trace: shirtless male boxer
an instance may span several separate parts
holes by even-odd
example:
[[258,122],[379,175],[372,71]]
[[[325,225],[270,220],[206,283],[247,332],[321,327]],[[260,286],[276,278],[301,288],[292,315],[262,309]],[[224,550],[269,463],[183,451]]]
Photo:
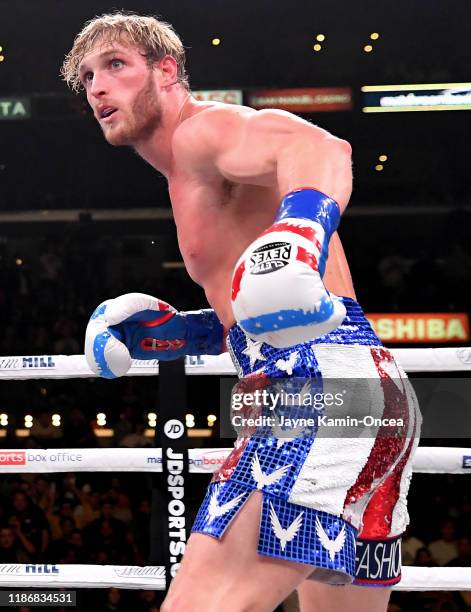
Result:
[[[95,309],[86,332],[86,356],[92,370],[107,378],[123,375],[131,365],[131,357],[169,359],[188,354],[219,354],[225,350],[225,341],[240,377],[258,373],[273,377],[338,377],[377,378],[385,394],[377,401],[381,415],[399,411],[406,419],[405,433],[389,439],[304,439],[242,438],[213,480],[198,515],[182,563],[161,610],[169,612],[271,611],[297,587],[303,612],[335,610],[385,611],[391,586],[400,579],[400,536],[408,522],[406,498],[420,421],[413,398],[396,382],[405,376],[373,332],[356,301],[346,258],[336,229],[353,189],[350,144],[291,114],[276,110],[255,111],[247,107],[195,101],[188,88],[183,45],[171,27],[155,18],[117,13],[94,18],[78,34],[62,68],[63,76],[75,91],[82,88],[107,141],[114,146],[129,146],[167,178],[181,253],[190,277],[203,287],[212,310],[179,312],[160,299],[136,293],[108,300]],[[271,475],[262,485],[256,474]]]

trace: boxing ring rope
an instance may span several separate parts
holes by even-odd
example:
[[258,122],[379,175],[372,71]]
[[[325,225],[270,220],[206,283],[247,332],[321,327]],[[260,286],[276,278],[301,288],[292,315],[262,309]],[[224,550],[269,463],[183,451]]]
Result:
[[[0,473],[20,473],[95,472],[162,472],[162,451],[156,448],[138,449],[88,449],[9,449],[0,451]],[[0,586],[33,587],[117,588],[163,590],[166,584],[165,567],[157,566],[68,565],[28,564],[2,564],[0,568]],[[83,355],[63,356],[27,356],[0,357],[0,378],[21,380],[39,378],[58,379],[95,377],[89,369]],[[392,352],[407,372],[471,371],[471,347],[461,348],[417,349],[397,349]],[[392,589],[402,591],[471,590],[471,574],[468,567],[438,567],[428,568],[404,566],[401,582]],[[471,448],[419,447],[412,467],[415,473],[469,474],[471,467]],[[225,447],[188,450],[189,473],[212,473],[220,466],[231,449]],[[225,354],[217,357],[205,356],[186,359],[185,370],[187,374],[234,375],[235,371],[229,356]],[[158,375],[158,362],[154,360],[148,362],[134,361],[128,376]]]
[[[72,588],[108,588],[112,587],[130,589],[165,590],[165,568],[157,566],[140,567],[136,566],[110,566],[69,564],[71,565],[1,564],[0,587]],[[392,589],[399,591],[462,591],[471,590],[471,581],[469,568],[436,567],[432,568],[424,568],[405,565],[402,569],[402,581]]]
[[[83,355],[44,355],[40,356],[10,356],[0,357],[0,379],[32,379],[36,378],[53,379],[80,378],[93,378],[97,377],[89,368]],[[444,348],[417,348],[395,349],[391,351],[397,360],[407,372],[431,372],[464,371],[471,370],[471,347],[461,347],[457,348],[448,347]],[[235,369],[228,353],[217,356],[186,357],[185,370],[187,375],[236,375]],[[126,376],[154,376],[159,373],[158,360],[133,360],[133,364]]]
[[[162,472],[162,452],[160,448],[115,448],[97,449],[93,448],[73,449],[16,449],[0,450],[0,474],[15,473],[102,472]],[[413,473],[434,474],[471,474],[471,448],[439,447],[418,447],[413,462]],[[189,473],[211,474],[221,467],[232,448],[196,448],[189,450]]]

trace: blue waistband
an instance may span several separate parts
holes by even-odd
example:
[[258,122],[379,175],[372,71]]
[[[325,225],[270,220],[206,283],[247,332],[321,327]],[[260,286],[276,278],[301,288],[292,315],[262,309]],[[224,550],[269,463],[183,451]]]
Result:
[[[307,342],[296,346],[304,355],[307,351],[311,352],[312,344],[328,344],[374,346],[383,346],[372,328],[359,304],[351,298],[340,297],[346,308],[347,314],[341,325],[330,333]],[[244,371],[248,369],[252,370],[256,362],[252,361],[250,369],[243,366],[247,360],[248,343],[252,346],[259,345],[261,354],[269,358],[277,358],[282,357],[284,353],[290,352],[294,347],[289,347],[285,349],[276,349],[266,344],[250,341],[242,329],[237,324],[230,328],[228,336],[228,343],[233,359],[235,358]]]
[[345,297],[340,297],[340,299],[346,307],[347,314],[341,325],[331,332],[312,341],[312,343],[317,344],[325,343],[353,345],[354,344],[374,346],[381,346],[382,344],[365,315],[360,305],[356,301],[351,298]]

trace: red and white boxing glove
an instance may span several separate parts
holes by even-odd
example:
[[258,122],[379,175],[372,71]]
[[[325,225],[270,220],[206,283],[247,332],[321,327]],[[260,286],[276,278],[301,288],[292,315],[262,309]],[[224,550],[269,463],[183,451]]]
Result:
[[328,241],[340,222],[340,211],[336,202],[324,194],[313,189],[300,189],[290,193],[283,199],[274,223],[249,246],[236,264],[232,282],[232,306],[235,319],[242,329],[252,338],[280,348],[308,341],[333,331],[345,318],[346,310],[341,300],[327,291],[322,281],[328,252]]

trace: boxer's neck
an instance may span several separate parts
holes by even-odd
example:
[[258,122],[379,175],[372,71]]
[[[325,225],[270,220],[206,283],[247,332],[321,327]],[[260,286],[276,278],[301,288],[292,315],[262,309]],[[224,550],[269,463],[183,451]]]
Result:
[[188,91],[179,85],[170,88],[161,90],[159,95],[161,103],[162,120],[160,126],[144,141],[139,142],[134,148],[139,155],[153,167],[160,172],[167,178],[170,174],[173,160],[172,145],[173,134],[178,127],[185,119],[193,114],[193,110],[197,103]]

